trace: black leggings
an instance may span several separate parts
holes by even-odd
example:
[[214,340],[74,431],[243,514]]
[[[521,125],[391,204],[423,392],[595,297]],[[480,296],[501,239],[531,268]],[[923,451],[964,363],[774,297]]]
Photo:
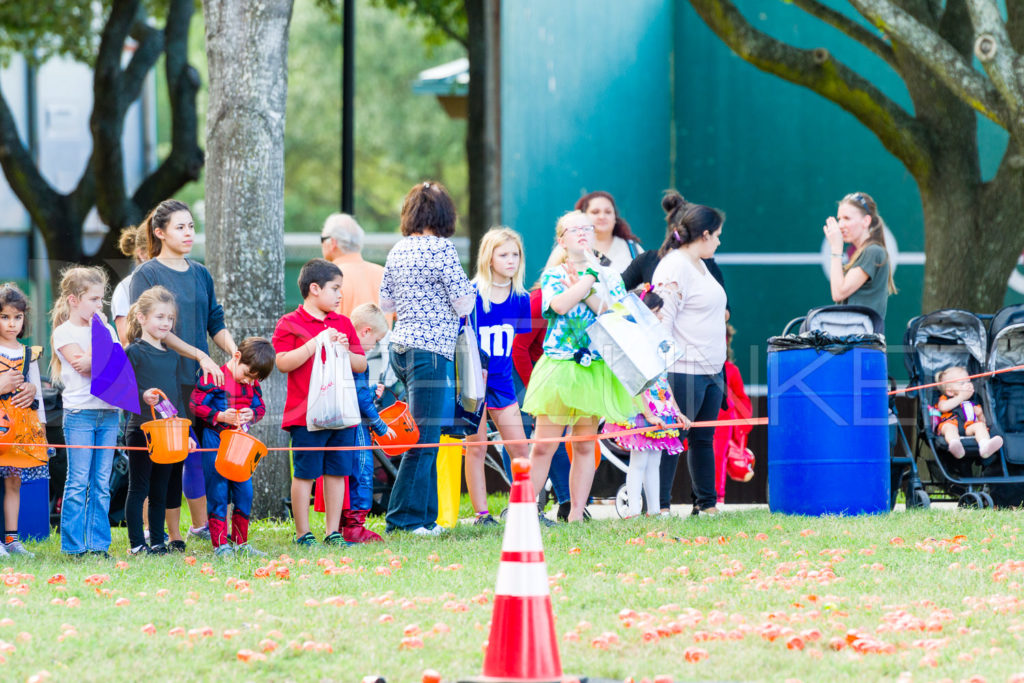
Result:
[[[145,543],[142,509],[144,501],[149,498],[148,512],[150,535],[153,544],[162,544],[166,509],[181,508],[182,463],[158,464],[152,461],[147,451],[129,450],[129,484],[125,507],[130,547],[137,547]],[[125,444],[129,447],[147,447],[145,436],[139,428],[128,429]]]
[[[721,374],[711,375],[693,375],[677,373],[669,373],[668,377],[675,400],[685,415],[693,421],[711,421],[716,420],[722,405],[723,393],[723,379]],[[715,484],[715,461],[713,447],[714,427],[701,427],[680,433],[680,439],[688,438],[687,462],[691,479],[693,505],[700,510],[715,507],[717,500]],[[670,469],[668,477],[662,479],[662,492],[667,486],[670,493],[678,458],[674,457],[667,462]],[[664,478],[666,458],[663,456],[661,473]],[[663,508],[671,498],[667,497],[661,500]]]

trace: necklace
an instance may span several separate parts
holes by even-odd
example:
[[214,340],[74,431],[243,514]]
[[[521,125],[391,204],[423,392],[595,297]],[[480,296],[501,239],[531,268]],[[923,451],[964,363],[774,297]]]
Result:
[[513,281],[509,280],[508,282],[499,284],[492,281],[491,287],[494,288],[503,288],[510,287]]

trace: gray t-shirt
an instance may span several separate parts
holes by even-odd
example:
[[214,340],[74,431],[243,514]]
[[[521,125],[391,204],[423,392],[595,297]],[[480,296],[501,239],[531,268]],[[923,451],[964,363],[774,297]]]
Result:
[[888,255],[884,247],[877,244],[868,244],[850,267],[860,267],[868,275],[868,280],[842,304],[848,304],[866,306],[877,311],[884,321],[886,315],[890,267]]

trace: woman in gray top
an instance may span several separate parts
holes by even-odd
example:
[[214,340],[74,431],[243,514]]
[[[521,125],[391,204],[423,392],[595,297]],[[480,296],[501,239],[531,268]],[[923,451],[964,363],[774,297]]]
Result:
[[[856,192],[847,195],[840,201],[836,217],[829,217],[823,229],[830,246],[830,288],[833,301],[839,304],[852,304],[870,307],[885,319],[888,295],[897,293],[893,281],[889,257],[885,242],[885,223],[879,215],[876,203],[867,193]],[[843,264],[843,243],[852,244],[854,251],[847,263]]]

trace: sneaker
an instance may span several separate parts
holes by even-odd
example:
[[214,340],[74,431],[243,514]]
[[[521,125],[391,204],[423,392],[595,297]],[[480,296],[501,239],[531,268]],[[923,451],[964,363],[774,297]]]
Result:
[[[144,529],[144,537],[147,544],[151,542],[150,533],[149,529]],[[163,541],[165,544],[169,540],[169,536],[166,531],[163,534]]]
[[540,524],[544,526],[549,528],[557,526],[556,522],[550,519],[542,513],[538,513],[538,517]]
[[210,532],[207,524],[203,526],[196,528],[190,527],[188,532],[188,536],[197,538],[203,540],[207,540],[207,541],[211,539]]
[[248,542],[235,546],[235,552],[237,555],[241,555],[253,557],[266,557],[268,554],[253,547]]
[[91,550],[93,551],[88,551],[88,555],[102,558],[103,559],[111,559],[111,557],[107,551],[101,550]]
[[219,558],[226,559],[234,558],[235,552],[234,547],[226,543],[214,549],[214,555]]
[[162,556],[167,555],[169,551],[166,545],[162,544],[158,544],[150,547],[149,550],[149,554],[154,555]]
[[325,537],[323,543],[330,546],[347,546],[351,545],[339,531],[335,531]]
[[499,525],[498,521],[493,518],[489,513],[486,513],[481,515],[477,515],[476,519],[474,522],[474,526],[497,526]]
[[[29,551],[25,548],[20,540],[16,540],[6,544],[6,553],[10,555],[17,555],[29,558],[34,558],[35,554]],[[5,545],[0,542],[0,546]]]
[[1,543],[0,544],[0,557],[7,557],[11,554],[7,551],[5,544]]
[[172,552],[179,552],[184,553],[186,550],[186,545],[185,541],[181,540],[173,540],[168,545],[168,549]]
[[434,537],[439,536],[446,532],[445,527],[436,524],[430,528],[424,526],[412,530],[413,535]]
[[568,501],[559,504],[557,510],[556,519],[562,521],[568,521],[568,517],[571,507],[571,503]]
[[307,532],[301,536],[294,539],[294,543],[297,545],[310,547],[320,545],[316,538],[311,532]]

